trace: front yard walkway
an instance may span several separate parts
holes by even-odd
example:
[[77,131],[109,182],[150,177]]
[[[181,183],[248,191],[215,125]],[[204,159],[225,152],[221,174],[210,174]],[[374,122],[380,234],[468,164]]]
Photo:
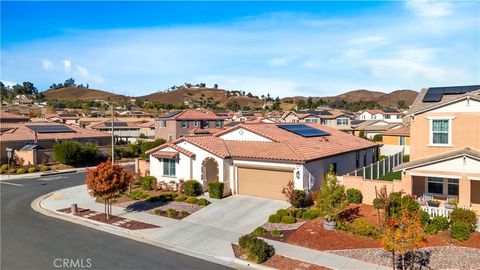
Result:
[[[187,251],[231,262],[235,257],[231,245],[237,242],[239,237],[264,224],[270,214],[281,208],[288,207],[286,202],[246,196],[232,196],[219,200],[212,200],[210,205],[195,212],[182,220],[178,220],[142,212],[133,212],[117,206],[112,206],[112,214],[119,217],[143,222],[160,226],[159,228],[131,231],[132,235],[164,243],[173,246],[170,250],[181,252]],[[276,241],[266,240],[275,246],[276,254],[291,258],[325,266],[334,269],[384,269],[384,267],[364,262],[354,259],[324,252],[300,247]],[[41,202],[43,208],[55,211],[69,207],[73,203],[77,203],[79,207],[99,212],[103,212],[104,205],[96,202],[88,193],[85,185],[60,190],[55,192]]]

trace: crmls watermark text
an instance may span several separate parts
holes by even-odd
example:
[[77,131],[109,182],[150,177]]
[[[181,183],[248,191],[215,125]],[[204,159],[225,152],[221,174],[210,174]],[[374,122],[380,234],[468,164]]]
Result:
[[90,258],[85,258],[87,259],[81,258],[57,258],[53,260],[53,266],[56,268],[72,269],[85,268],[85,269],[92,268],[92,259]]

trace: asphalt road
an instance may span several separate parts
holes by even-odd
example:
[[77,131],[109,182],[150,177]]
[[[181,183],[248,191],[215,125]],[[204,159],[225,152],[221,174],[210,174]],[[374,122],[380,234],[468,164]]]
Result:
[[[76,174],[61,175],[38,178],[13,180],[8,182],[0,181],[1,197],[1,259],[0,268],[4,270],[9,269],[133,269],[227,269],[227,267],[157,247],[124,238],[61,220],[48,217],[34,211],[30,205],[33,200],[42,195],[59,189],[84,183],[85,173],[74,173]],[[63,259],[67,259],[65,267],[58,267],[63,265]]]

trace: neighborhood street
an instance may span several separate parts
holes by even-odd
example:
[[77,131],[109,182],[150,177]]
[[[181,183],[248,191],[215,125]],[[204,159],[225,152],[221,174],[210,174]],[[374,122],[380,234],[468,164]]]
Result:
[[1,269],[66,269],[70,268],[113,269],[229,269],[226,267],[160,248],[152,246],[61,220],[48,217],[34,211],[30,205],[33,200],[42,195],[62,188],[83,184],[85,177],[85,173],[75,173],[73,174],[55,175],[44,177],[6,181],[0,181],[1,197]]

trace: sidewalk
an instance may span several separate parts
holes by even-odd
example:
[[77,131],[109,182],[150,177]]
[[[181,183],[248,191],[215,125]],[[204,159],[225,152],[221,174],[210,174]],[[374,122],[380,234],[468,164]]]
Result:
[[[234,231],[227,227],[223,228],[210,226],[195,222],[195,213],[182,220],[177,220],[141,212],[128,212],[123,208],[112,206],[113,215],[160,226],[160,228],[132,231],[93,221],[67,214],[57,212],[56,210],[69,207],[73,203],[77,203],[78,207],[91,209],[103,213],[103,204],[98,203],[88,194],[85,184],[57,191],[37,199],[37,211],[48,215],[84,225],[90,226],[94,225],[98,229],[140,241],[147,241],[151,244],[189,255],[226,265],[234,264],[236,268],[240,267],[231,247],[231,243],[236,243],[243,233]],[[276,241],[266,240],[275,247],[276,254],[314,264],[319,264],[334,269],[388,269],[383,267],[338,255],[300,247]],[[36,207],[34,202],[31,207]]]

